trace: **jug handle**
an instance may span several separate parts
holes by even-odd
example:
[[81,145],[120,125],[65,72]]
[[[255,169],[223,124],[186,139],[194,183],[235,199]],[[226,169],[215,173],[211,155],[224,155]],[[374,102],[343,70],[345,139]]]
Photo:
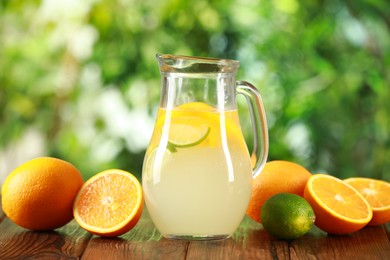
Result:
[[242,94],[246,99],[248,104],[254,137],[254,144],[252,153],[251,157],[252,163],[254,159],[255,161],[253,168],[253,179],[260,173],[264,166],[267,160],[269,145],[268,134],[268,130],[266,116],[264,106],[259,92],[256,87],[249,83],[245,81],[237,81],[236,90],[238,94]]

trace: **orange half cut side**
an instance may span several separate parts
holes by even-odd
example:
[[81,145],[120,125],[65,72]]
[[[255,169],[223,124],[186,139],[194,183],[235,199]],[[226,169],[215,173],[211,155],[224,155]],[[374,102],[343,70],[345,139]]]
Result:
[[80,226],[91,233],[102,236],[112,237],[119,236],[127,232],[136,225],[141,216],[143,208],[143,198],[141,185],[135,176],[125,171],[117,169],[111,169],[102,172],[90,178],[81,188],[75,200],[73,207],[73,211],[75,219]]
[[390,183],[380,180],[373,179],[371,178],[356,177],[352,178],[349,178],[344,181],[358,190],[363,197],[367,200],[371,207],[373,212],[373,216],[371,220],[368,225],[372,226],[384,224],[390,221]]
[[326,174],[315,174],[310,177],[306,185],[304,193],[304,197],[310,204],[312,206],[316,216],[315,225],[326,232],[334,234],[345,234],[354,232],[364,227],[372,219],[372,212],[371,207],[358,191],[348,184],[337,178]]

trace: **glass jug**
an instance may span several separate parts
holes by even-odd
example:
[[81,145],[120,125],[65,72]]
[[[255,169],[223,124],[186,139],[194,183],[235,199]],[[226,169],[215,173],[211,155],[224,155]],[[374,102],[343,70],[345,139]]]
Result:
[[[246,82],[240,81],[236,82],[235,78],[239,65],[238,61],[233,60],[156,54],[162,78],[161,95],[155,127],[144,160],[142,180],[145,202],[152,220],[164,237],[172,239],[203,240],[227,239],[237,228],[245,215],[251,194],[252,178],[260,172],[266,161],[268,153],[268,133],[265,113],[260,95],[254,86]],[[240,126],[236,102],[236,93],[243,94],[248,102],[255,142],[253,147],[252,160],[247,148]]]

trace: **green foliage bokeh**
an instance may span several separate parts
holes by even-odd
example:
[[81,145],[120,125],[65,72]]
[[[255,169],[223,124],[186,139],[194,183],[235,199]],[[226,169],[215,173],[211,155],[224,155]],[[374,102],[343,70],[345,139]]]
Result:
[[[241,62],[238,78],[247,80],[257,86],[262,95],[268,118],[270,142],[269,160],[281,159],[296,161],[314,172],[326,172],[339,177],[364,176],[390,180],[390,12],[390,2],[386,0],[368,1],[340,0],[278,0],[266,1],[258,0],[188,1],[132,0],[38,1],[6,0],[0,2],[0,151],[6,151],[30,132],[40,138],[41,154],[58,157],[70,161],[82,171],[85,179],[98,172],[108,168],[128,169],[140,178],[144,153],[152,130],[160,93],[160,79],[155,53],[165,53],[237,59]],[[252,142],[248,117],[243,113],[241,121],[249,147]],[[245,102],[239,100],[240,110],[245,111]]]

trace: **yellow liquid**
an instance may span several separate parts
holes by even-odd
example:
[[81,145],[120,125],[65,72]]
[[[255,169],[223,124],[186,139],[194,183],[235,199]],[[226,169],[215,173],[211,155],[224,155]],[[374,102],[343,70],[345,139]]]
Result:
[[[171,111],[160,109],[153,137],[145,158],[143,173],[143,186],[146,204],[154,224],[163,235],[170,237],[190,236],[195,237],[227,237],[233,233],[244,217],[251,193],[252,173],[250,157],[239,127],[237,111],[218,112],[211,109],[205,110],[197,107],[196,111],[181,108]],[[210,127],[210,131],[206,139],[200,143],[190,147],[180,148],[170,151],[166,141],[169,134],[169,127],[164,127],[168,120],[171,125],[178,121],[193,124],[206,124]]]

